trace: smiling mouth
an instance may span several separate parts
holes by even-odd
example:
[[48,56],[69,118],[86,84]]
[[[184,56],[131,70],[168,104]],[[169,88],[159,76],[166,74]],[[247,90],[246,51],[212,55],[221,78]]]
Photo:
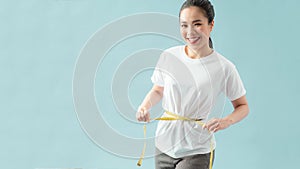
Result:
[[194,37],[192,38],[187,38],[187,39],[191,44],[195,44],[200,38],[201,37]]

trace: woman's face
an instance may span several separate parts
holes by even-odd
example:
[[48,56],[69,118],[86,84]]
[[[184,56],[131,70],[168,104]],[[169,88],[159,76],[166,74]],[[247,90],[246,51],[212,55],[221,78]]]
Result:
[[180,29],[182,37],[186,42],[188,46],[194,50],[198,50],[206,46],[209,46],[209,41],[210,33],[213,29],[214,21],[212,21],[209,25],[208,20],[208,18],[204,15],[203,11],[198,7],[192,6],[193,7],[189,7],[182,10],[180,16]]

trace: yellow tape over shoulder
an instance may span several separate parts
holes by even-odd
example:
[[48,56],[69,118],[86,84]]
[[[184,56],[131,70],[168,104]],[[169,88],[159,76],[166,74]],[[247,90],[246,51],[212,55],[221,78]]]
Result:
[[[158,120],[171,121],[176,120],[189,121],[193,121],[197,123],[198,125],[203,126],[205,123],[202,122],[197,119],[193,119],[182,116],[172,113],[168,111],[165,111],[166,114],[170,116],[168,117],[163,117],[152,119],[154,120]],[[140,166],[142,165],[142,161],[144,157],[146,148],[146,142],[145,140],[143,150],[139,160],[138,161],[137,165]],[[211,148],[210,155],[210,160],[209,169],[212,169],[213,152],[213,147],[214,149],[213,142],[212,140],[211,143],[210,150]],[[146,139],[146,125],[144,125],[144,139]]]

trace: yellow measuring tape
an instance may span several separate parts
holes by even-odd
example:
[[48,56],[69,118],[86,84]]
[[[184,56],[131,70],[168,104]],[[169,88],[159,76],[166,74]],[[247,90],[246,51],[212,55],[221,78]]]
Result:
[[[204,123],[198,119],[196,119],[186,118],[186,117],[175,114],[168,111],[166,111],[164,112],[170,116],[168,117],[163,117],[152,119],[154,120],[158,120],[171,121],[176,120],[189,121],[193,121],[197,123],[198,125],[202,126],[206,123]],[[140,166],[142,165],[142,161],[144,157],[146,148],[146,142],[145,140],[143,150],[139,160],[138,161],[137,165]],[[210,150],[211,148],[210,155],[210,160],[209,169],[212,169],[213,152],[213,141],[211,141]],[[144,125],[144,137],[146,140],[146,125]]]

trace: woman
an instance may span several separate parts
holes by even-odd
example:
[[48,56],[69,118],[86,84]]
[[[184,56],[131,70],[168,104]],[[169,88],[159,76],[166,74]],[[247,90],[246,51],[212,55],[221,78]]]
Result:
[[[235,67],[232,63],[213,49],[210,34],[214,26],[214,8],[208,0],[187,0],[182,6],[179,14],[181,35],[187,45],[173,47],[164,51],[160,57],[151,79],[154,85],[141,104],[136,115],[138,121],[150,122],[150,108],[163,98],[162,106],[166,112],[162,115],[165,117],[172,115],[186,117],[194,121],[159,121],[156,133],[156,138],[155,142],[158,154],[155,158],[155,164],[157,169],[209,169],[211,155],[215,148],[215,140],[212,133],[225,129],[241,120],[248,115],[249,110],[245,94],[246,94],[243,84]],[[234,112],[223,118],[216,118],[208,119],[218,99],[223,93],[231,102],[234,108]],[[195,121],[200,120],[206,122],[202,127]]]

